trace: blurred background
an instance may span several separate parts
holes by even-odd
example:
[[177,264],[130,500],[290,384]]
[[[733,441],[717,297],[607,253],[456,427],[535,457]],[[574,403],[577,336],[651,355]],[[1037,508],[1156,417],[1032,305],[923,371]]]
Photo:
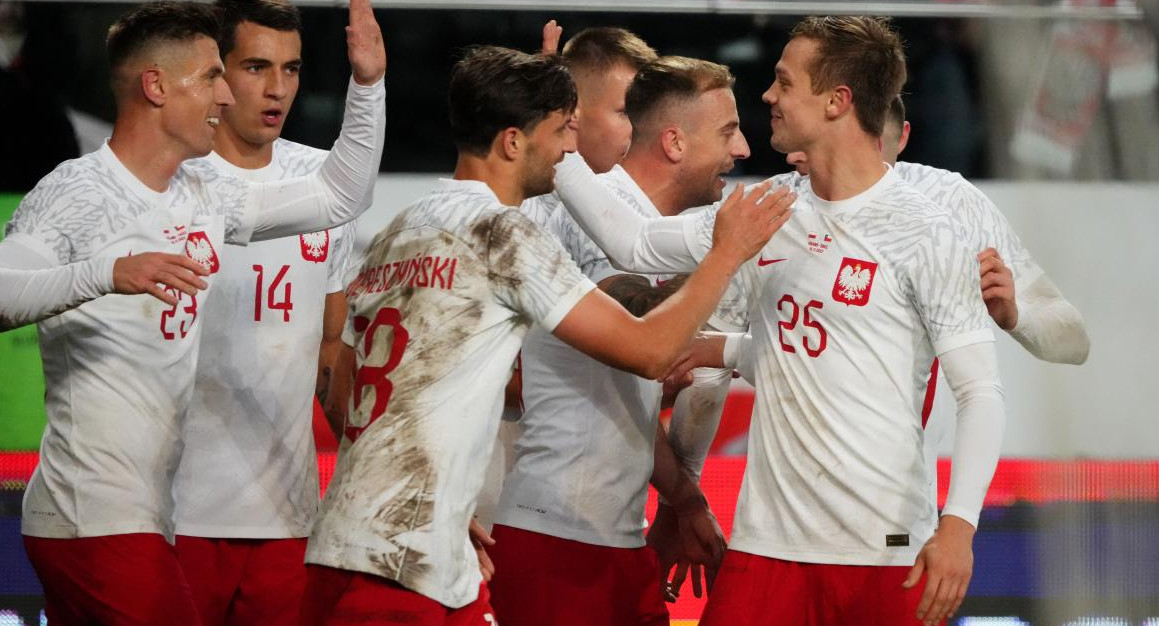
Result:
[[[742,180],[788,171],[782,156],[769,148],[768,107],[759,101],[792,25],[803,15],[863,12],[894,16],[908,48],[909,80],[903,91],[914,133],[902,159],[957,171],[980,186],[1001,209],[1038,262],[1084,315],[1092,341],[1091,357],[1080,367],[1035,361],[1003,332],[997,338],[1009,419],[1004,452],[975,541],[976,569],[966,603],[954,626],[1159,626],[1159,258],[1159,60],[1159,0],[825,2],[753,0],[375,1],[389,54],[387,140],[374,207],[359,223],[359,239],[365,242],[399,210],[452,170],[455,155],[446,120],[445,89],[451,67],[466,45],[486,42],[535,51],[544,21],[558,19],[566,37],[588,26],[618,25],[636,32],[660,52],[710,59],[732,67],[743,130],[754,152],[733,171]],[[0,223],[6,221],[24,193],[61,161],[96,149],[110,133],[113,112],[104,47],[105,30],[130,4],[102,2],[0,2]],[[19,531],[20,499],[34,466],[44,422],[43,393],[35,327],[0,334],[0,626],[43,624],[41,590],[22,552]],[[304,17],[302,86],[282,136],[317,147],[327,148],[338,134],[348,73],[343,29],[347,13],[332,3],[300,3]],[[710,499],[727,532],[743,467],[752,389],[735,387],[703,479]],[[929,436],[940,455],[937,480],[944,500],[953,436],[954,402],[944,390],[938,397]],[[332,471],[335,444],[323,425],[317,430],[324,485]],[[673,609],[673,623],[693,624],[702,604],[688,593]]]

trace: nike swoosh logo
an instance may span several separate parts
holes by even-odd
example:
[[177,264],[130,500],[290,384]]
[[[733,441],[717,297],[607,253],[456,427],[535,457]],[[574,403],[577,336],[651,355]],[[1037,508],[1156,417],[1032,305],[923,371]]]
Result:
[[783,261],[788,260],[785,258],[769,259],[767,260],[762,257],[758,259],[758,266],[762,267]]

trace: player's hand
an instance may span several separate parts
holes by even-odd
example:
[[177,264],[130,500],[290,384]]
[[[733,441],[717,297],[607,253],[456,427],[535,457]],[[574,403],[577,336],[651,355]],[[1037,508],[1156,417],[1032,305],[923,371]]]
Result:
[[743,185],[738,184],[724,202],[717,215],[713,236],[713,250],[726,255],[738,266],[759,252],[778,229],[789,219],[791,206],[796,197],[787,187],[779,187],[769,193],[770,183],[763,182],[751,187],[746,194]]
[[910,589],[917,585],[924,574],[926,578],[926,585],[915,616],[927,626],[939,624],[955,614],[964,599],[971,578],[973,564],[972,541],[976,529],[970,523],[953,515],[946,515],[941,518],[938,528],[934,535],[923,547],[903,584],[903,588]]
[[980,266],[982,296],[990,315],[996,324],[1004,330],[1011,330],[1018,324],[1018,310],[1015,297],[1015,290],[1012,272],[1004,263],[997,251],[993,248],[988,248],[977,255]]
[[662,381],[667,385],[671,380],[673,384],[679,381],[688,380],[688,384],[692,384],[689,377],[694,369],[701,367],[713,367],[720,368],[724,367],[723,354],[726,335],[718,333],[700,333],[693,341],[687,350],[678,358]]
[[[723,558],[727,547],[723,532],[706,502],[701,506],[677,512],[682,543],[683,560],[691,574],[694,597],[698,598],[711,589],[718,569]],[[683,576],[679,566],[676,575],[674,575],[672,584],[677,591],[683,582]]]
[[694,376],[691,370],[680,376],[670,376],[665,378],[662,382],[662,390],[661,409],[665,409],[672,408],[680,391],[692,385],[694,381]]
[[488,546],[493,546],[496,542],[482,526],[473,517],[469,525],[469,534],[471,542],[475,549],[478,559],[480,571],[485,582],[490,582],[495,572],[495,567],[485,549]]
[[647,545],[654,550],[657,556],[659,568],[660,590],[666,602],[675,602],[679,593],[679,586],[673,586],[669,579],[669,574],[680,559],[680,535],[678,519],[673,508],[665,504],[659,504],[654,518],[649,528],[646,538]]
[[546,23],[543,28],[541,52],[546,55],[553,55],[558,53],[559,49],[559,43],[562,33],[562,27],[557,24],[556,20],[553,19]]
[[348,52],[348,56],[355,82],[364,86],[374,84],[384,76],[387,66],[387,58],[382,33],[373,13],[370,0],[350,0],[349,11],[349,24],[346,28]]
[[199,277],[209,275],[208,269],[185,255],[154,252],[147,252],[119,258],[115,261],[113,270],[114,292],[121,294],[150,294],[168,305],[176,305],[179,296],[166,289],[171,288],[190,296],[195,296],[198,291],[206,289],[209,285]]

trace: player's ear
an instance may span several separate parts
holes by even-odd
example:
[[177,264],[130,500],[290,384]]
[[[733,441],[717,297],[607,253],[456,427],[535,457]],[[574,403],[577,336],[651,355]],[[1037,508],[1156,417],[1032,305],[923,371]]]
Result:
[[504,159],[509,161],[513,161],[518,159],[521,153],[525,150],[528,139],[518,127],[508,127],[499,132],[496,137],[495,151]]
[[902,152],[908,144],[908,140],[910,136],[911,126],[909,121],[904,121],[902,127],[898,144],[898,155]]
[[845,114],[853,106],[853,95],[851,89],[845,85],[840,85],[832,91],[826,107],[826,116],[830,119],[835,119]]
[[155,106],[160,107],[165,103],[166,97],[165,78],[163,70],[155,66],[141,71],[140,78],[140,85],[143,96],[151,103]]
[[660,135],[661,146],[667,158],[673,163],[677,163],[682,162],[686,155],[688,147],[688,140],[683,130],[679,126],[671,125],[661,130]]

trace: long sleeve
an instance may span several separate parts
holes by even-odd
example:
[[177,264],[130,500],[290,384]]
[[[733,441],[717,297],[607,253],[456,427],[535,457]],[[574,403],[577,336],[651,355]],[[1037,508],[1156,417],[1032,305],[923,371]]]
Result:
[[1081,313],[1065,298],[1051,280],[1044,274],[1040,274],[1027,288],[1019,290],[1016,296],[1019,314],[1017,324],[1009,334],[1038,359],[1055,363],[1082,364],[1089,354],[1090,342]]
[[306,177],[249,185],[242,218],[236,228],[227,232],[227,239],[235,243],[264,240],[329,228],[354,220],[370,206],[383,150],[385,133],[385,91],[384,80],[367,87],[350,80],[342,129],[339,137],[318,171]]
[[639,273],[691,273],[707,253],[702,232],[707,229],[710,242],[715,214],[715,208],[704,209],[711,212],[650,219],[638,214],[622,200],[596,176],[577,153],[570,153],[557,165],[555,180],[557,191],[567,209],[582,228],[606,254],[614,266],[625,271]]
[[60,265],[47,254],[39,252],[34,239],[19,235],[11,235],[0,243],[0,332],[41,321],[76,307],[100,296],[113,292],[113,268],[116,258],[93,258],[82,262]]
[[996,353],[992,342],[982,342],[950,350],[940,356],[941,367],[957,403],[957,421],[948,499],[941,514],[960,517],[976,527],[984,500],[999,459],[1006,419],[1002,388],[999,378]]

